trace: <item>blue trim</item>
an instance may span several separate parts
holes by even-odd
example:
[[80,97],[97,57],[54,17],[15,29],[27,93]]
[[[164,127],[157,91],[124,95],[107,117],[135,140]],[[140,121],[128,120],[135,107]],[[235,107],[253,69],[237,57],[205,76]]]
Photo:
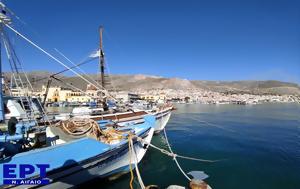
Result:
[[[5,163],[14,164],[32,164],[34,159],[34,164],[49,164],[50,167],[47,172],[63,166],[67,166],[82,161],[91,157],[96,156],[110,150],[109,145],[99,142],[93,139],[88,138],[84,138],[72,142],[56,146],[44,148],[44,149],[33,150],[15,155],[6,162],[1,162],[1,164]],[[38,169],[32,174],[27,177],[32,177],[39,174]],[[3,166],[0,166],[0,173],[4,173],[3,172]],[[4,179],[0,178],[0,185],[3,185],[3,180]],[[18,173],[20,169],[18,167],[14,170]],[[56,156],[58,158],[52,158]],[[0,177],[4,176],[1,174]]]

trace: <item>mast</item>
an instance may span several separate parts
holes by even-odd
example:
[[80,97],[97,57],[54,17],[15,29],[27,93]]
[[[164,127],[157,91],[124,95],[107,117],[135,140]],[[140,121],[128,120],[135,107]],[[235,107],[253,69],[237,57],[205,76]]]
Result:
[[[99,60],[100,72],[101,82],[100,84],[102,89],[101,90],[105,91],[105,75],[104,71],[105,67],[104,66],[104,59],[103,42],[103,26],[100,26],[99,31],[100,38],[99,39]],[[102,106],[105,112],[106,111],[108,110],[108,106],[106,102],[107,99],[106,98],[104,94],[104,92],[101,92],[102,100]]]
[[103,33],[103,26],[100,26],[99,31],[100,36],[99,51],[99,61],[100,71],[101,83],[100,83],[103,90],[105,87],[105,82],[104,67],[104,58],[103,43],[103,37],[102,39],[103,35],[102,37]]
[[[2,59],[1,42],[3,41],[0,41],[0,94],[0,123],[3,123],[5,120],[4,102],[3,99],[3,85],[4,79],[3,81],[2,66]],[[1,2],[0,3],[0,32],[2,35],[3,29],[3,23],[5,24],[9,24],[11,23],[11,19],[6,15],[6,9],[5,5]]]

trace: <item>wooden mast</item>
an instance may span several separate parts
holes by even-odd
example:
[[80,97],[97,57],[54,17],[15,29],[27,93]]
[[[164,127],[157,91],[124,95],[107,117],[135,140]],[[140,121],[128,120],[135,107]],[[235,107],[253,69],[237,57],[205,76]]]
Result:
[[103,28],[101,25],[99,29],[100,37],[100,42],[99,46],[100,44],[99,51],[99,61],[101,82],[100,83],[103,90],[105,87],[105,81],[104,77],[105,79],[104,72],[104,58],[103,43],[103,37],[102,39],[103,32]]
[[[100,26],[99,31],[100,36],[99,51],[99,60],[101,83],[100,81],[101,89],[101,90],[105,91],[105,77],[104,68],[105,70],[104,63],[105,63],[104,60],[103,42],[103,26]],[[106,110],[107,112],[108,108],[106,101],[107,100],[105,96],[104,92],[101,92],[102,98],[102,105],[105,112]]]

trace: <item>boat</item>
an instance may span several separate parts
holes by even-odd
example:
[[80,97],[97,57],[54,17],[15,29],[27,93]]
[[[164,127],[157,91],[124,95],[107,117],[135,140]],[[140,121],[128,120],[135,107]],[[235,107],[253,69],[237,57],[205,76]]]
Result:
[[[125,126],[120,126],[106,122],[97,122],[91,119],[73,118],[62,121],[58,121],[43,125],[38,124],[35,117],[33,116],[32,100],[25,95],[26,101],[20,95],[19,99],[22,105],[14,103],[14,105],[24,110],[26,119],[18,118],[11,116],[6,123],[4,111],[2,85],[0,85],[0,120],[2,127],[7,129],[0,132],[0,173],[0,187],[9,188],[70,188],[95,178],[104,177],[127,172],[132,170],[141,160],[145,154],[154,132],[155,117],[151,115],[147,115],[143,116],[144,122]],[[2,32],[8,28],[15,32],[20,36],[25,37],[10,26],[12,20],[6,15],[9,11],[2,2],[0,4],[0,16],[1,32],[8,56],[13,52],[6,35]],[[9,62],[16,65],[16,60],[9,56],[8,57]],[[11,168],[20,173],[12,176]],[[21,85],[23,81],[17,80],[15,81]],[[2,76],[1,65],[0,65],[0,73]],[[28,108],[23,104],[27,102]],[[12,71],[16,71],[16,66]],[[17,76],[20,72],[15,72]],[[128,144],[132,144],[130,149]]]
[[[148,146],[136,138],[132,138],[136,157],[130,157],[127,134],[132,132],[138,137],[150,144],[154,130],[151,126],[154,122],[154,117],[149,115],[145,117],[146,122],[130,127],[132,128],[126,127],[126,131],[118,130],[124,138],[120,139],[115,139],[110,144],[106,141],[101,141],[88,137],[80,137],[82,138],[68,136],[62,132],[55,131],[50,127],[46,127],[53,135],[48,135],[48,130],[46,133],[51,145],[47,147],[39,148],[15,154],[14,156],[9,156],[0,159],[0,164],[12,164],[16,165],[25,164],[32,164],[34,159],[34,164],[45,164],[49,165],[49,169],[47,169],[46,176],[42,179],[50,182],[46,185],[39,185],[38,188],[70,188],[96,178],[108,177],[113,175],[126,173],[130,171],[130,165],[134,169],[134,164],[140,162],[147,150]],[[39,178],[39,173],[37,171],[25,177],[24,180],[33,180]],[[37,185],[19,185],[15,188],[24,188],[37,187]],[[0,179],[0,185],[4,185],[5,178]],[[0,172],[3,172],[3,166],[0,166]]]
[[[19,150],[20,141],[29,141],[29,138],[23,138],[30,132],[18,133],[12,135],[6,134],[2,134],[0,138],[1,155],[0,160],[0,172],[3,172],[3,165],[8,164],[18,165],[25,164],[46,164],[50,167],[47,170],[46,175],[43,179],[49,182],[47,185],[38,187],[45,188],[70,188],[96,178],[101,177],[106,177],[117,174],[126,173],[130,170],[130,166],[134,167],[134,164],[140,162],[147,150],[148,146],[136,138],[132,138],[136,157],[130,157],[128,145],[128,137],[131,133],[150,144],[154,131],[153,126],[155,118],[149,115],[144,117],[145,121],[144,123],[121,129],[113,130],[118,131],[118,135],[122,138],[117,137],[112,140],[103,137],[103,140],[97,140],[94,138],[83,136],[71,136],[61,131],[60,128],[52,127],[47,126],[46,132],[38,133],[39,139],[43,133],[43,137],[46,133],[47,139],[44,144],[46,147],[37,148],[25,150],[26,149]],[[37,171],[25,177],[24,180],[32,180],[40,178]],[[0,185],[5,184],[5,177],[0,180]],[[31,188],[28,186],[20,185],[16,188]],[[17,130],[21,130],[20,128],[25,125],[17,125]],[[42,141],[38,141],[35,145],[37,146],[41,145]],[[112,132],[111,128],[103,129],[108,132]],[[97,123],[94,127],[99,128]],[[31,187],[37,187],[35,184]]]
[[42,116],[42,107],[39,102],[39,99],[35,97],[28,97],[31,99],[29,99],[24,96],[19,97],[3,95],[3,102],[5,113],[5,120],[7,121],[12,117],[14,117],[20,120],[28,119],[26,112],[27,111],[31,109],[32,109],[32,112],[31,112],[35,118],[41,118]]
[[159,133],[164,129],[168,122],[171,116],[171,114],[174,109],[174,107],[172,106],[170,106],[166,105],[168,106],[163,106],[163,107],[151,110],[148,111],[149,114],[154,115],[156,119],[154,129],[155,127],[155,133]]
[[89,118],[96,121],[103,120],[109,120],[119,124],[120,125],[126,125],[134,123],[134,124],[138,123],[143,122],[143,116],[149,114],[155,116],[156,120],[154,128],[156,134],[164,129],[168,122],[170,118],[171,114],[174,109],[173,105],[167,104],[163,104],[162,106],[145,109],[141,109],[134,107],[127,106],[127,107],[121,109],[116,106],[116,103],[114,103],[114,108],[109,108],[108,102],[109,102],[107,98],[110,97],[114,100],[116,100],[110,95],[106,89],[107,82],[105,72],[104,57],[105,59],[104,53],[102,41],[103,41],[102,37],[103,27],[100,27],[100,38],[99,51],[96,53],[99,58],[100,75],[100,79],[99,85],[101,90],[98,94],[99,98],[94,100],[98,101],[96,106],[83,107],[83,106],[73,108],[73,111],[70,113],[64,113],[56,116],[56,120],[63,120],[68,119],[71,117]]
[[160,132],[164,129],[168,122],[170,118],[172,111],[175,110],[174,106],[170,104],[166,103],[162,104],[158,104],[150,103],[146,101],[142,101],[140,100],[130,104],[131,108],[137,111],[143,111],[147,112],[147,113],[155,116],[156,118],[156,122],[154,127],[155,129],[155,133],[159,133]]

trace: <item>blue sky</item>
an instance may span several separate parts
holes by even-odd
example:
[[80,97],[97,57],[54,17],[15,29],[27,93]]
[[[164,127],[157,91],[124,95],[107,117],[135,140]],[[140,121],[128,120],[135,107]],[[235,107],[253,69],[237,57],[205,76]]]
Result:
[[[24,1],[16,0],[7,0],[3,2],[20,17],[25,24],[16,19],[13,26],[59,58],[59,55],[52,49],[56,48],[77,63],[98,47],[98,25],[103,25],[105,30],[104,37],[104,45],[109,71],[114,74],[144,74],[204,80],[262,80],[273,79],[300,83],[300,1],[292,0],[242,0],[238,1],[232,0],[198,0],[153,0],[123,1],[111,0],[107,1],[95,0],[28,0]],[[10,33],[20,57],[26,70],[39,70],[60,71],[62,67],[22,41],[14,35]],[[89,73],[97,73],[97,60],[81,67]],[[4,70],[8,69],[8,65],[4,65]]]

